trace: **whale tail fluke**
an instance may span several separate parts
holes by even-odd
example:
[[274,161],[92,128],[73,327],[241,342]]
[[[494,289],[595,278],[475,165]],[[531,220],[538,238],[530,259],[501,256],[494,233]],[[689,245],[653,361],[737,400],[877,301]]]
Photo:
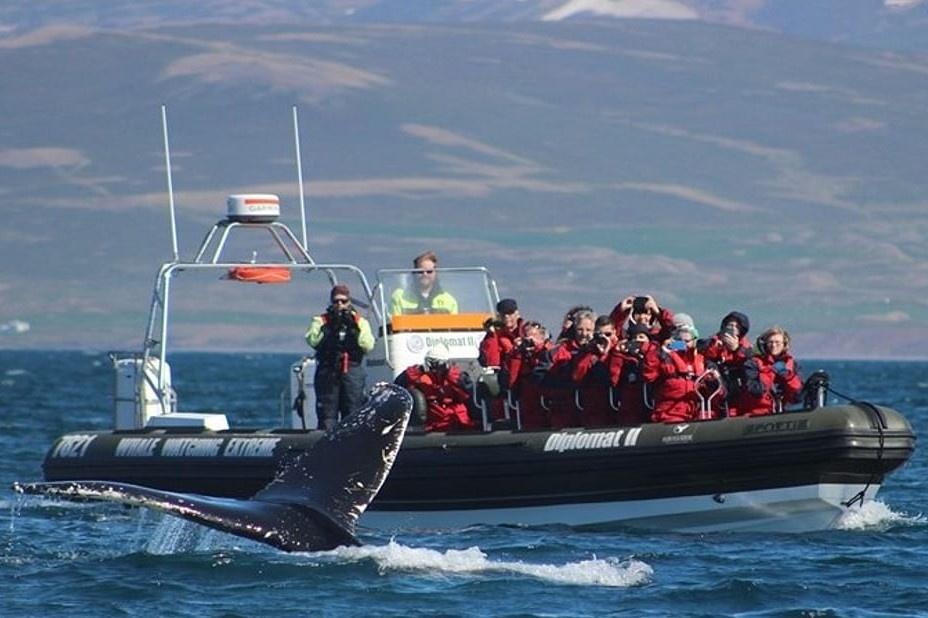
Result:
[[269,485],[247,500],[242,500],[163,491],[133,484],[94,480],[14,484],[14,491],[80,501],[107,501],[154,509],[229,533],[264,543],[286,551],[323,551],[343,545],[360,545],[354,534],[358,519],[376,495],[386,478],[401,444],[412,406],[412,399],[405,390],[389,384],[378,384],[363,408],[342,421],[308,450],[282,465]]

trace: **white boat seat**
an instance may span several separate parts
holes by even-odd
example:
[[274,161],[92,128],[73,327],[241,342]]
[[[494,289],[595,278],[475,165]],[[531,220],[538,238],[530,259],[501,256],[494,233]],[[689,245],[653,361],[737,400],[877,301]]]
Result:
[[176,412],[167,414],[150,416],[145,427],[158,428],[174,428],[178,427],[202,429],[216,431],[224,431],[229,429],[228,421],[225,414],[213,413]]

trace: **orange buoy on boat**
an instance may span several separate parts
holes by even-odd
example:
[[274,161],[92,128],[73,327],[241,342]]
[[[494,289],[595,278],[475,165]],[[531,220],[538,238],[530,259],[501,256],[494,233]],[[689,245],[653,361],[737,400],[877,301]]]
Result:
[[250,266],[240,266],[229,269],[227,278],[238,281],[264,284],[287,283],[291,280],[291,273],[289,268],[282,267]]

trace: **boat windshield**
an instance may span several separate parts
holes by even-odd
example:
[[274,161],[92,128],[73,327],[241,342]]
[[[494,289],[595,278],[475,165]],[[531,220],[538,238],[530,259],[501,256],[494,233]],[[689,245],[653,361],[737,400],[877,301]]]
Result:
[[378,270],[377,296],[382,308],[385,323],[395,315],[418,314],[494,314],[498,294],[495,283],[485,268],[469,268],[443,268],[426,271],[411,269]]

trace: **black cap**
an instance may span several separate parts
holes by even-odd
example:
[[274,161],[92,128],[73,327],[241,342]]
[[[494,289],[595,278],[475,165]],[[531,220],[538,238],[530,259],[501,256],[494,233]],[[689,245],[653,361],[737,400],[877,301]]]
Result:
[[510,298],[506,298],[499,301],[496,306],[497,312],[501,315],[506,315],[511,314],[518,310],[517,304],[515,300]]
[[742,336],[746,335],[749,331],[750,323],[747,315],[743,313],[735,311],[732,311],[723,318],[721,324],[720,329],[723,329],[726,323],[733,321],[739,324]]
[[645,334],[651,336],[650,328],[646,324],[638,323],[630,323],[627,328],[626,334],[629,339],[634,337],[639,334]]

